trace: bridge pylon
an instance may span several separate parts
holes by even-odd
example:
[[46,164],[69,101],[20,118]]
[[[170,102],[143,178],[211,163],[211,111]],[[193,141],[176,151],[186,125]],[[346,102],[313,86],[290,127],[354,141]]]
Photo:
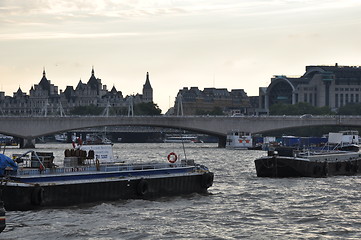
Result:
[[24,139],[20,139],[20,144],[19,142],[20,148],[24,149],[25,147],[25,149],[30,148],[35,148],[35,139],[33,138],[22,138]]

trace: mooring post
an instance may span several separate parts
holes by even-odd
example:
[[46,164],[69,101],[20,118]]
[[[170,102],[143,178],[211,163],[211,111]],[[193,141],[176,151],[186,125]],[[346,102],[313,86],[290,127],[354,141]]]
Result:
[[221,148],[225,148],[226,146],[226,136],[221,136],[219,137],[218,138],[218,147]]

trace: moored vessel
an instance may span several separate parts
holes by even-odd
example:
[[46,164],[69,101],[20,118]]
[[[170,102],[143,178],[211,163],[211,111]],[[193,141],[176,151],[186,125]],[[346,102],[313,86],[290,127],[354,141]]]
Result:
[[0,170],[2,181],[1,187],[4,206],[7,211],[16,210],[27,210],[41,208],[65,206],[94,202],[111,201],[121,199],[151,199],[163,196],[169,196],[196,193],[207,193],[207,189],[212,186],[214,174],[205,166],[197,164],[192,159],[182,159],[173,163],[164,161],[165,162],[139,164],[127,163],[116,161],[111,162],[107,161],[103,162],[96,157],[100,155],[95,148],[87,150],[77,149],[65,150],[64,166],[56,166],[51,152],[43,152],[29,151],[20,155],[14,155],[13,159],[1,154],[2,164]]
[[358,152],[359,150],[359,140],[358,131],[354,130],[349,130],[345,131],[341,131],[337,133],[332,133],[331,131],[328,135],[328,145],[337,150],[350,151]]
[[198,140],[198,137],[196,136],[168,136],[164,139],[164,143],[200,143],[203,141]]
[[276,148],[275,151],[268,151],[268,155],[255,160],[255,165],[258,178],[259,177],[275,177],[279,178],[286,177],[325,177],[339,175],[353,175],[361,173],[361,153],[345,151],[297,151],[292,148]]
[[0,135],[0,145],[3,146],[16,146],[19,144],[15,141],[14,137],[1,134]]
[[251,134],[247,132],[235,131],[231,131],[227,133],[226,142],[226,148],[237,149],[247,149],[253,146],[252,142],[252,138]]
[[237,131],[230,131],[227,133],[226,140],[226,148],[231,149],[250,150],[262,150],[262,144],[254,144],[252,134],[248,132],[239,131],[235,130]]

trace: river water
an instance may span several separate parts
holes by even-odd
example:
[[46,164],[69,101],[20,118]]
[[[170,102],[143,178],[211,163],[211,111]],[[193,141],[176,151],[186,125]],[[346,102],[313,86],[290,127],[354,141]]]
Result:
[[[186,144],[183,152],[181,144],[114,144],[114,152],[119,158],[137,162],[166,161],[167,154],[173,151],[208,167],[215,173],[214,185],[209,189],[209,195],[194,194],[185,196],[170,197],[153,200],[127,200],[61,208],[19,212],[7,212],[7,227],[0,235],[0,239],[80,239],[99,240],[122,239],[361,239],[361,176],[353,176],[321,178],[294,178],[284,179],[256,178],[254,159],[266,153],[261,151],[246,151],[222,149],[215,144]],[[37,144],[37,150],[53,151],[60,160],[66,147],[70,144]],[[24,152],[18,149],[7,149],[6,154]]]

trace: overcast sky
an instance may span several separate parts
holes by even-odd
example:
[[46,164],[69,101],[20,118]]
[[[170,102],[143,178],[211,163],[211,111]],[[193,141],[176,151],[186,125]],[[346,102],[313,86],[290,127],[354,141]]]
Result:
[[135,93],[141,93],[147,71],[149,73],[155,101],[164,112],[173,104],[178,90],[184,87],[197,86],[201,89],[211,87],[233,89],[244,89],[249,96],[258,95],[258,87],[267,87],[273,75],[303,75],[306,65],[360,65],[361,45],[361,1],[357,0],[189,0],[125,0],[121,1],[109,0],[0,0],[0,90],[11,96],[19,87],[28,94],[31,86],[40,82],[44,66],[50,82],[62,89],[69,85],[76,86],[80,79],[84,82],[89,81],[92,65],[95,69],[95,74],[110,90],[114,85],[124,96]]

